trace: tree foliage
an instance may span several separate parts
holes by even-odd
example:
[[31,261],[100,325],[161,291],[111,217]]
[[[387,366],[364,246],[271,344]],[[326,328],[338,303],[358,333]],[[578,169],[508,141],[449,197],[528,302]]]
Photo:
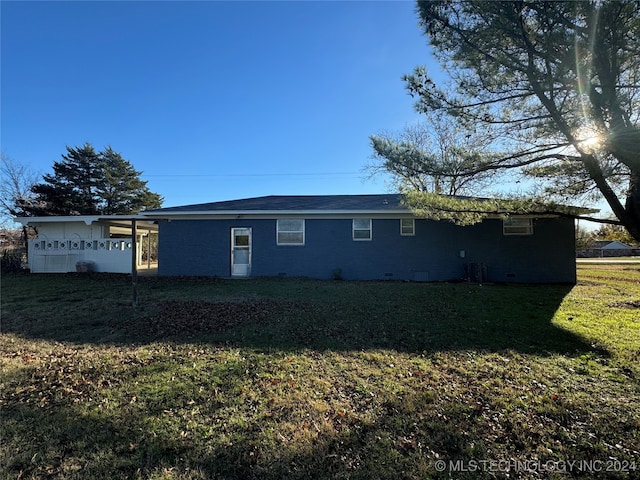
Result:
[[135,170],[133,165],[110,147],[98,153],[90,144],[86,144],[80,147],[66,147],[67,153],[62,155],[62,161],[54,162],[52,174],[46,174],[43,178],[44,182],[34,185],[32,189],[37,201],[28,211],[28,215],[90,215],[133,214],[147,208],[159,208],[162,203],[162,197],[148,189],[147,182],[140,180],[141,172]]
[[488,198],[466,197],[459,196],[453,197],[431,192],[407,191],[405,195],[405,200],[417,216],[438,220],[447,220],[460,225],[469,225],[477,223],[490,216],[530,215],[530,214],[562,216],[567,217],[576,217],[585,212],[584,209],[561,204],[548,200],[529,198]]
[[592,231],[592,236],[595,240],[618,241],[633,246],[635,246],[639,243],[629,235],[628,231],[621,226],[617,225],[602,225],[602,226],[593,232]]
[[135,213],[145,209],[162,207],[162,198],[157,194],[149,191],[145,182],[140,179],[142,172],[136,171],[131,163],[127,161],[109,146],[100,154],[103,177],[97,189],[97,193],[101,200],[101,214],[118,214]]
[[588,230],[578,224],[575,230],[575,241],[576,251],[582,251],[593,247],[596,240],[594,237],[594,232]]
[[32,189],[40,203],[32,212],[41,215],[93,215],[101,213],[99,207],[99,201],[96,190],[100,181],[101,175],[100,156],[89,143],[79,147],[73,148],[66,146],[67,153],[62,155],[62,161],[53,162],[53,174],[45,174],[43,178],[44,182],[35,185]]
[[640,130],[638,126],[640,82],[640,3],[634,0],[603,1],[469,1],[461,2],[439,1],[418,1],[418,11],[421,24],[437,59],[450,77],[449,85],[437,85],[423,66],[404,78],[409,92],[417,101],[416,110],[433,115],[450,115],[466,129],[488,129],[499,141],[496,146],[501,153],[458,174],[472,176],[488,170],[523,172],[536,182],[538,198],[531,203],[538,206],[540,199],[585,204],[604,198],[618,220],[636,239],[640,239]]
[[373,174],[383,172],[391,174],[398,191],[414,190],[449,195],[459,195],[470,194],[489,185],[496,172],[489,170],[484,170],[476,175],[465,175],[470,169],[489,162],[492,156],[489,138],[462,129],[448,117],[433,117],[420,123],[406,126],[400,133],[383,133],[371,136],[371,144],[374,151],[372,158],[374,162],[369,168]]

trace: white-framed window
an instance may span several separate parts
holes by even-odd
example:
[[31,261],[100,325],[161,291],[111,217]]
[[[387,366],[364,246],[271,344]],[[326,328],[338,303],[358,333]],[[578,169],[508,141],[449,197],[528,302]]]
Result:
[[358,241],[368,241],[372,239],[372,220],[365,218],[360,218],[356,219],[353,219],[352,226],[352,236],[353,240]]
[[277,219],[277,245],[305,245],[305,219]]
[[533,223],[531,218],[507,218],[503,220],[503,235],[533,235]]
[[400,234],[403,236],[415,236],[415,219],[411,218],[401,218],[400,221]]

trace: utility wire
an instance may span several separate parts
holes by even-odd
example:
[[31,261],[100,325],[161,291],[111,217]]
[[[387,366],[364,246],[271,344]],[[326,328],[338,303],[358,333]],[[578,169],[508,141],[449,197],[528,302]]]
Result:
[[219,174],[142,174],[142,177],[153,178],[165,178],[212,177],[217,177],[221,178],[230,177],[267,177],[290,176],[343,176],[360,175],[362,172],[315,172],[311,173],[241,173]]

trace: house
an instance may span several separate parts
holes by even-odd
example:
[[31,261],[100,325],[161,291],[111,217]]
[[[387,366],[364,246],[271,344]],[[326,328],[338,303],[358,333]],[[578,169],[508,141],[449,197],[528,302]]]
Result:
[[[28,259],[30,271],[34,273],[65,273],[85,270],[114,273],[131,273],[134,247],[132,240],[132,221],[136,216],[110,215],[112,216],[68,216],[24,217],[15,219],[32,229],[37,234],[28,241]],[[145,238],[149,239],[149,234],[157,231],[157,225],[140,218],[136,226],[135,262],[137,266],[142,266],[142,245]]]
[[[86,263],[99,272],[129,273],[143,265],[140,253],[145,237],[158,233],[158,275],[169,276],[255,277],[259,276],[308,277],[321,279],[435,281],[456,281],[460,280],[532,283],[576,283],[574,221],[570,218],[552,215],[493,217],[471,226],[459,226],[452,223],[415,217],[398,194],[370,195],[270,196],[165,208],[143,212],[135,216],[84,216],[23,218],[18,220],[36,230],[37,236],[29,242],[29,264],[32,272],[73,272]],[[132,242],[134,222],[136,242]]]
[[169,276],[183,275],[229,277],[274,276],[296,277],[300,276],[324,279],[439,281],[470,279],[479,281],[512,282],[576,283],[574,221],[570,218],[550,215],[491,218],[473,226],[458,226],[449,222],[416,218],[403,203],[401,194],[373,195],[271,196],[165,208],[145,212],[140,216],[156,222],[159,230],[158,274]]
[[624,243],[617,241],[601,240],[603,241],[595,241],[591,247],[580,252],[578,256],[583,257],[611,257],[634,256],[640,254],[640,249],[635,248]]

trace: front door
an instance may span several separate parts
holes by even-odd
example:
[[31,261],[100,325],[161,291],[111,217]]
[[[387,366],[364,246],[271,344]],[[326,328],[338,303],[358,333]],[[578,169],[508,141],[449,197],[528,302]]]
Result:
[[249,276],[251,272],[251,228],[231,228],[231,276]]

